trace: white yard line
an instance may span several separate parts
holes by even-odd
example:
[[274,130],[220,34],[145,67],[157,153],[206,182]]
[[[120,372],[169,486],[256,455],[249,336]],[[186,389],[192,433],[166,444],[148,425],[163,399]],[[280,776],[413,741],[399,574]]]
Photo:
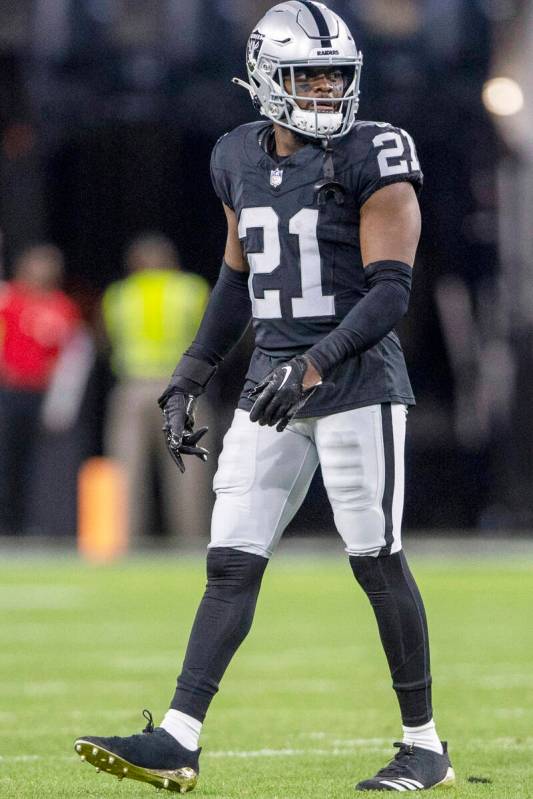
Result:
[[[251,758],[288,757],[317,756],[323,757],[332,756],[345,756],[357,750],[351,750],[347,748],[317,749],[319,748],[301,749],[286,748],[282,749],[266,749],[244,751],[234,750],[206,752],[207,758],[240,758],[244,759]],[[365,751],[383,751],[383,747],[378,748],[368,746]]]
[[[368,752],[390,751],[392,745],[388,739],[375,738],[361,739],[332,740],[333,748],[283,748],[277,749],[265,748],[254,750],[221,750],[205,751],[204,755],[208,758],[234,758],[239,759],[318,756],[323,757],[340,757],[359,752],[363,749]],[[518,740],[510,738],[478,739],[472,739],[464,749],[484,751],[493,748],[503,748],[518,752],[533,750],[533,737]],[[77,757],[74,752],[70,755],[33,755],[29,754],[21,755],[0,755],[0,763],[6,763],[46,761],[52,760],[71,761]]]
[[[207,758],[223,759],[228,758],[244,759],[261,758],[291,757],[314,756],[344,756],[350,753],[350,750],[344,749],[295,749],[291,748],[275,749],[264,748],[257,750],[217,750],[204,753]],[[4,763],[47,761],[47,760],[62,761],[72,760],[77,757],[74,752],[73,755],[51,755],[47,757],[40,755],[16,755],[12,756],[6,755],[0,755],[0,762]],[[382,751],[381,747],[377,750],[369,746],[368,751]]]
[[[32,762],[46,759],[42,755],[24,755],[8,756],[4,756],[0,755],[0,762]],[[63,760],[67,759],[66,756],[61,756],[58,758],[53,758]]]
[[0,611],[5,610],[59,610],[79,607],[82,599],[86,596],[86,591],[78,586],[42,585],[27,584],[14,586],[0,586]]
[[521,672],[523,673],[505,674],[497,674],[477,677],[476,682],[480,687],[498,690],[500,689],[529,687],[533,686],[533,675],[529,672]]

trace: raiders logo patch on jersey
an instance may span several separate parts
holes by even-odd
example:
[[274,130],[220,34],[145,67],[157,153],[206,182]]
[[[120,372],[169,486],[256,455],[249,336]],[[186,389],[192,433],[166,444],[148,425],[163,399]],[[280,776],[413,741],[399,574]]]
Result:
[[276,168],[276,169],[271,170],[270,175],[270,184],[273,188],[277,188],[281,185],[283,177],[283,169]]

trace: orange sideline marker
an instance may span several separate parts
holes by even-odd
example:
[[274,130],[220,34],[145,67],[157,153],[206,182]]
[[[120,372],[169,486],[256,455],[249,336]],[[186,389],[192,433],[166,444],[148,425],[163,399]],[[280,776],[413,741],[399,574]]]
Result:
[[124,474],[120,464],[108,458],[98,457],[87,460],[80,469],[78,477],[78,551],[86,558],[94,561],[105,562],[118,557],[126,552],[128,547],[126,504],[126,484]]

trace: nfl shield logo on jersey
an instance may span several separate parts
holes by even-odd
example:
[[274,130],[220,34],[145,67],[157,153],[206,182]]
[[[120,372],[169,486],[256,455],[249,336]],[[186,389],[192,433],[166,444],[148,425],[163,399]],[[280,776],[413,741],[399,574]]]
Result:
[[283,177],[283,169],[276,168],[276,169],[271,170],[270,177],[270,184],[273,188],[277,188],[281,185]]

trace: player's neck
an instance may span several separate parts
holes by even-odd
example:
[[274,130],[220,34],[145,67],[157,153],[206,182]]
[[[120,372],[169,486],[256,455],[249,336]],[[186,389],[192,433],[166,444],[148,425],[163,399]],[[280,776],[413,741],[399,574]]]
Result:
[[296,135],[290,130],[279,125],[274,124],[274,134],[276,153],[279,157],[285,157],[291,155],[303,147],[308,143],[305,139]]

